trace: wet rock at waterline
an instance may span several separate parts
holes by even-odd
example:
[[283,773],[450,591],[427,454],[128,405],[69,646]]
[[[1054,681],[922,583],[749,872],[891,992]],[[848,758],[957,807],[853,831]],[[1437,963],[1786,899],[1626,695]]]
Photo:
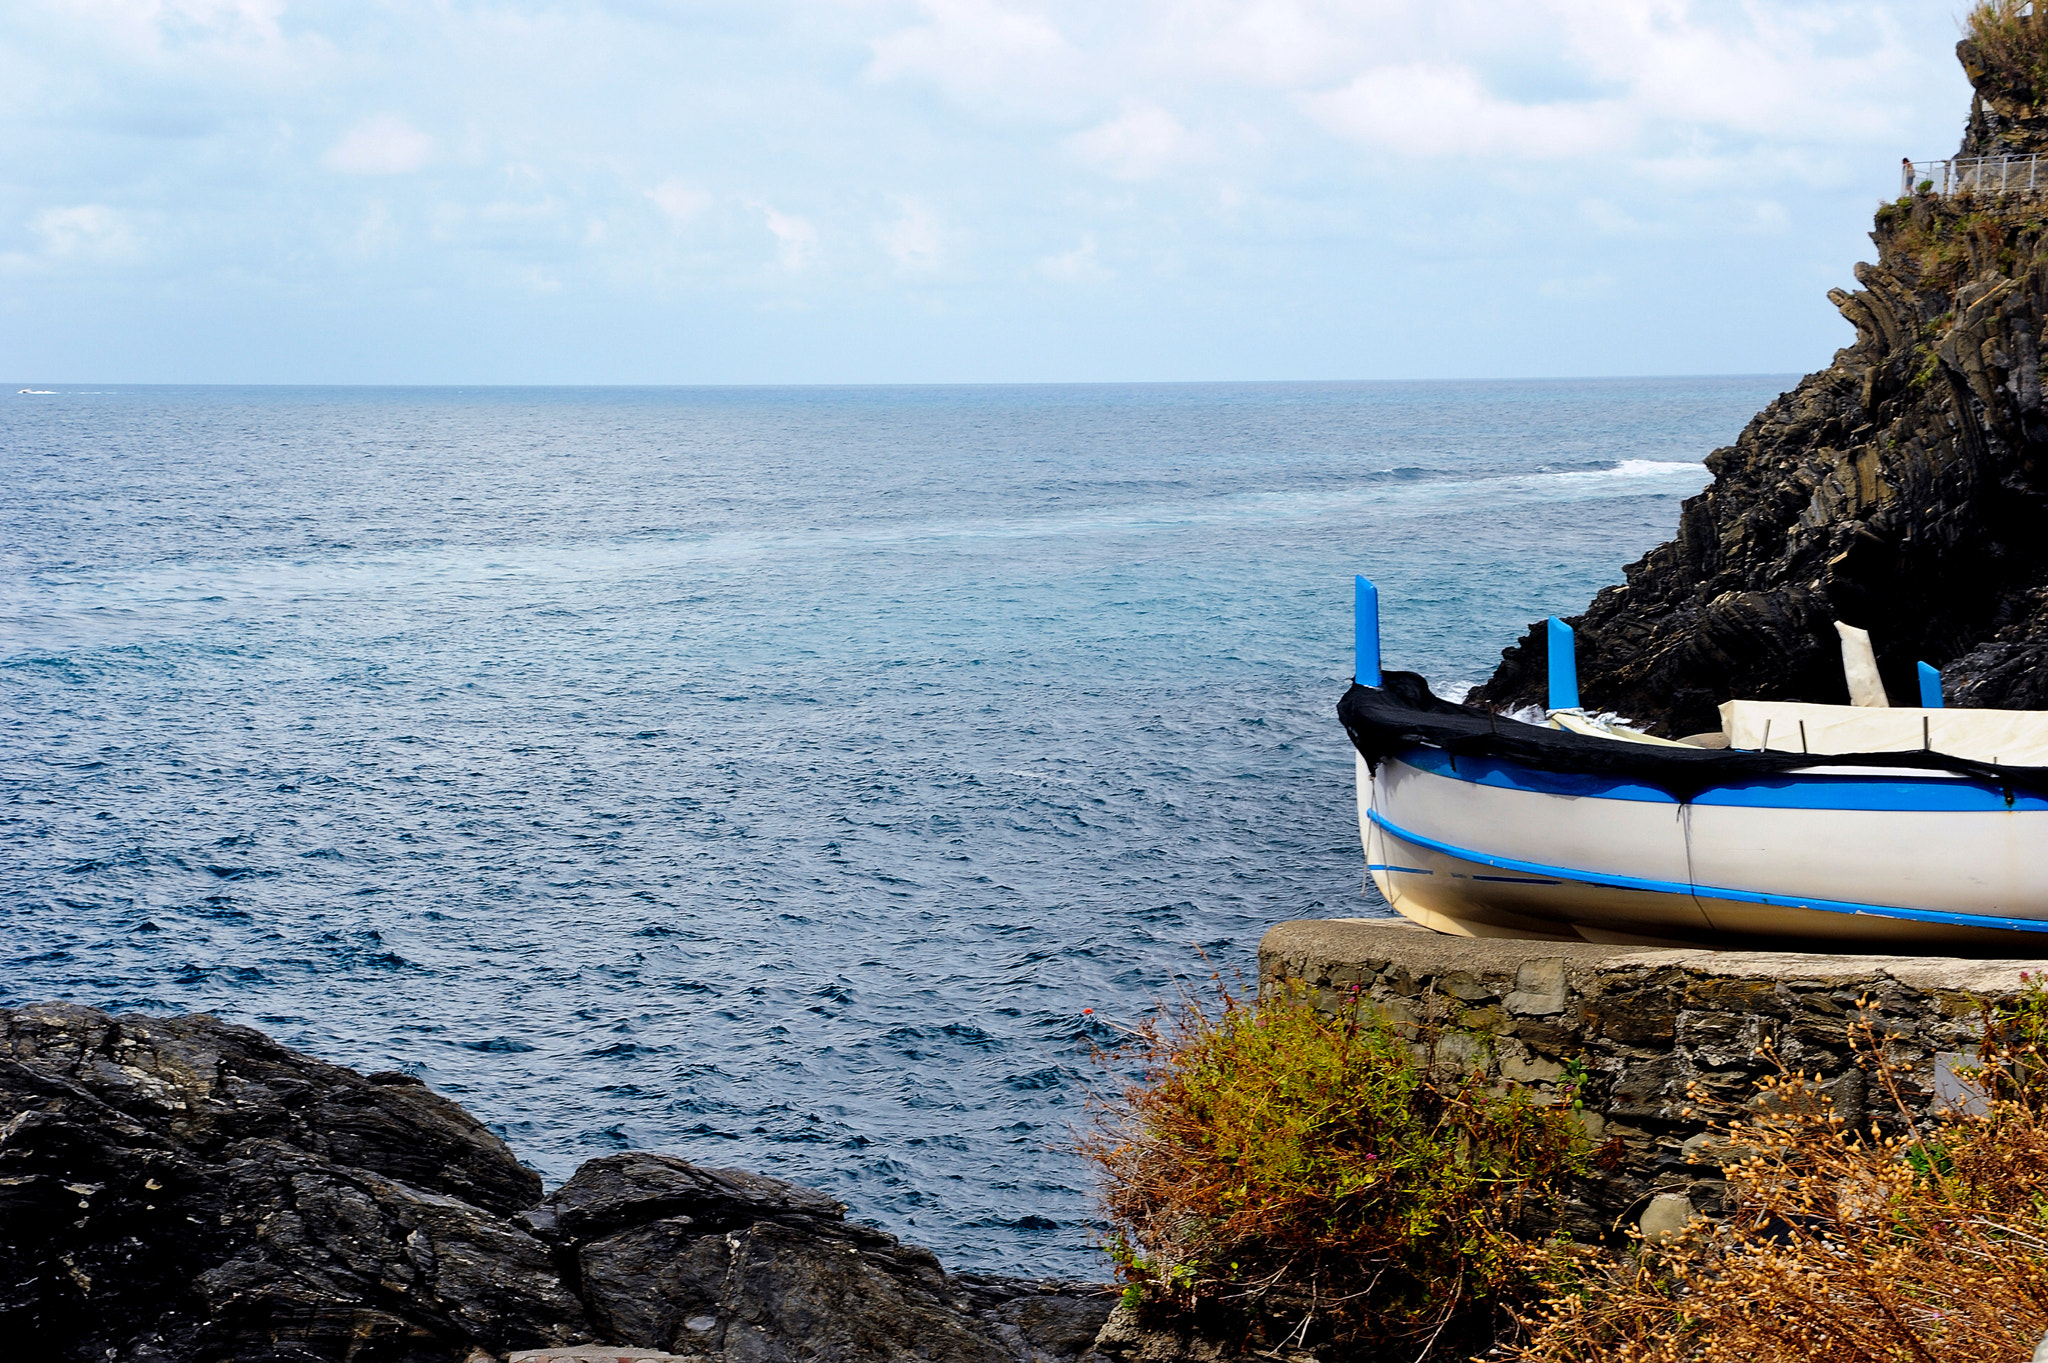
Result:
[[673,1356],[722,1361],[933,1359],[933,1363],[1064,1363],[1087,1356],[1114,1300],[1101,1287],[945,1273],[931,1252],[847,1220],[841,1203],[795,1184],[657,1155],[626,1153],[590,1162],[545,1200],[539,1178],[463,1109],[402,1074],[364,1075],[293,1052],[257,1032],[204,1016],[151,1018],[55,1004],[0,1011],[0,1335],[24,1353],[54,1360],[427,1363],[538,1352],[552,1358]]
[[[635,1153],[588,1162],[528,1219],[569,1253],[593,1325],[610,1338],[628,1339],[687,1356],[762,1359],[781,1356],[844,1359],[923,1357],[985,1363],[1076,1357],[1088,1350],[1113,1301],[1108,1295],[990,1277],[950,1279],[930,1251],[844,1219],[845,1207],[810,1189],[737,1171],[703,1169],[673,1157]],[[798,1351],[778,1354],[792,1340]]]
[[562,1286],[547,1248],[509,1219],[540,1196],[539,1179],[466,1112],[408,1078],[362,1075],[291,1052],[258,1033],[205,1018],[117,1018],[83,1007],[50,1005],[0,1011],[0,1336],[50,1359],[337,1357],[352,1346],[366,1359],[440,1358],[442,1341],[494,1347],[589,1338],[579,1301]]

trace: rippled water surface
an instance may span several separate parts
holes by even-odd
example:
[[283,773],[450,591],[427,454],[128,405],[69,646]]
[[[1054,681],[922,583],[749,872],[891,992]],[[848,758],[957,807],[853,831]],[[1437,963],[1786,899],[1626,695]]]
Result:
[[1183,978],[1252,968],[1258,935],[1277,919],[1385,912],[1362,894],[1348,747],[1332,711],[1350,673],[1350,575],[1374,574],[1385,597],[1387,659],[1449,684],[1476,682],[1528,620],[1582,603],[1674,526],[1678,500],[1706,481],[1698,461],[1790,381],[1774,378],[1541,383],[732,390],[69,389],[0,398],[0,1004],[61,997],[117,1009],[214,1011],[346,1064],[412,1070],[479,1113],[553,1182],[596,1154],[648,1147],[807,1181],[958,1266],[1098,1276],[1087,1171],[1068,1146],[1090,1090],[1115,1085],[1090,1054]]

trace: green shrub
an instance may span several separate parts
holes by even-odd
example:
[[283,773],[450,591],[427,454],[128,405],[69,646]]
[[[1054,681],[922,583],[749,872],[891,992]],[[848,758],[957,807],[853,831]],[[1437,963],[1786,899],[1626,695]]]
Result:
[[1418,1048],[1369,1007],[1354,1006],[1332,1018],[1295,986],[1248,1002],[1221,991],[1215,1004],[1164,1011],[1131,1040],[1145,1077],[1104,1110],[1083,1147],[1100,1169],[1111,1253],[1133,1304],[1238,1313],[1270,1342],[1367,1344],[1397,1339],[1453,1347],[1483,1332],[1496,1308],[1528,1282],[1508,1234],[1554,1200],[1565,1176],[1584,1172],[1585,1140],[1568,1092],[1556,1107],[1488,1085],[1483,1066],[1445,1070],[1418,1061]]
[[2048,26],[2034,20],[2032,0],[1980,0],[1965,14],[1964,25],[1968,37],[1976,44],[1979,60],[1997,85],[2020,101],[2033,102],[2037,91],[2048,90]]

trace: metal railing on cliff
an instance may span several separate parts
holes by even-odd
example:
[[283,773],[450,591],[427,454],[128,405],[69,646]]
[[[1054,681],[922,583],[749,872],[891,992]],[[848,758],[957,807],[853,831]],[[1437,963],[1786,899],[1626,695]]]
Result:
[[1960,158],[1914,162],[1904,159],[1901,166],[1901,198],[1910,196],[1924,183],[1933,194],[1948,195],[1970,192],[1990,194],[2048,192],[2048,159],[2038,154],[2026,156]]

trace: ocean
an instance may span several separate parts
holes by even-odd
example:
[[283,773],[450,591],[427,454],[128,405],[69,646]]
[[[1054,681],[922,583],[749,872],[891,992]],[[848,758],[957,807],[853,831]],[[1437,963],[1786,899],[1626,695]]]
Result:
[[1351,674],[1351,576],[1380,583],[1386,659],[1452,692],[1481,680],[1529,620],[1572,611],[1675,528],[1678,503],[1708,481],[1700,461],[1793,379],[1762,377],[1537,382],[729,389],[340,389],[63,386],[0,398],[0,1006],[61,998],[115,1010],[216,1012],[335,1062],[415,1073],[486,1120],[554,1184],[589,1157],[644,1148],[808,1182],[958,1268],[1107,1277],[1078,1131],[1125,1071],[1105,1050],[1159,1002],[1252,976],[1260,933],[1283,918],[1386,914],[1362,881],[1349,748],[1333,709]]

